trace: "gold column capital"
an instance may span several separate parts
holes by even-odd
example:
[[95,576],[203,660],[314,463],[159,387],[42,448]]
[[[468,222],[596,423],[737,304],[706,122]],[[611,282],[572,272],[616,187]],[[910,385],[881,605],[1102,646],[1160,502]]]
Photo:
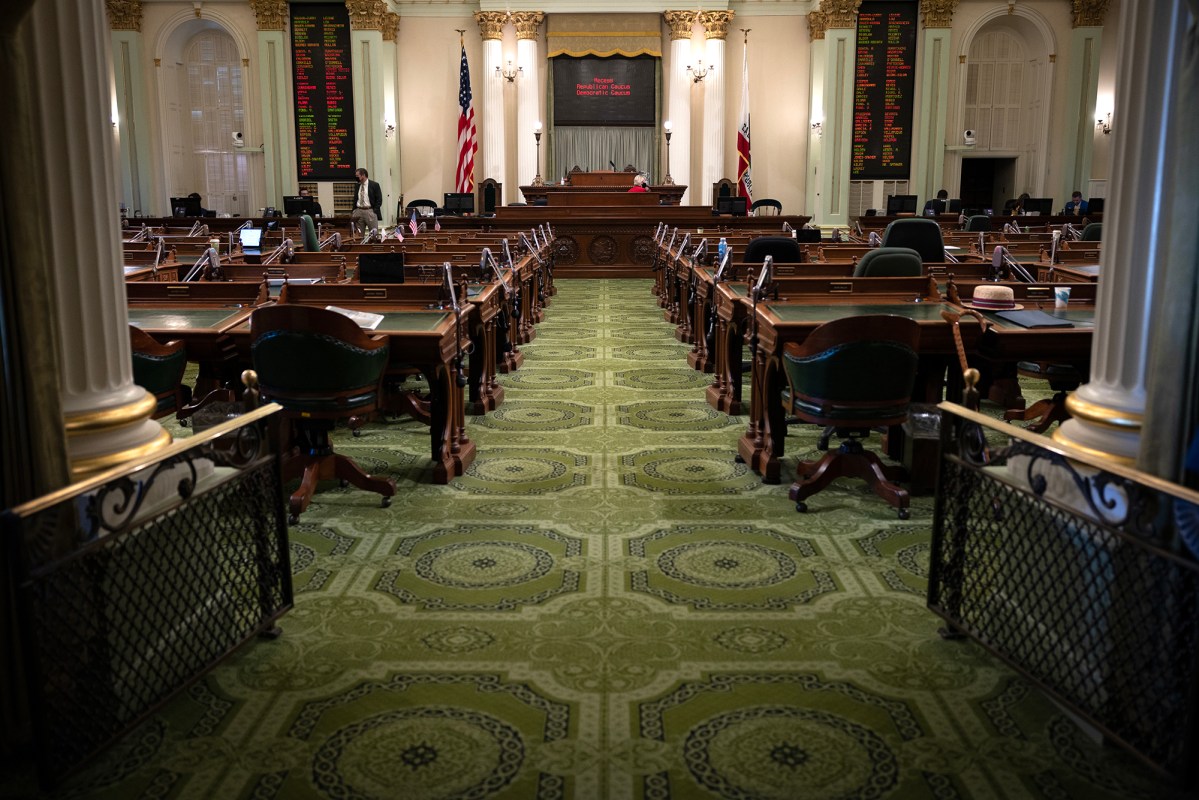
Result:
[[479,11],[474,13],[474,18],[480,30],[481,40],[502,40],[502,33],[509,16],[507,12],[487,11]]
[[697,12],[691,11],[667,11],[663,13],[663,17],[669,28],[671,40],[691,39],[692,29],[697,17]]
[[277,30],[284,30],[288,19],[288,5],[286,0],[249,0],[250,5],[256,17],[258,31]]
[[382,31],[382,37],[384,41],[396,41],[398,36],[400,21],[400,14],[390,11],[386,13]]
[[511,22],[515,26],[518,40],[536,40],[538,36],[538,30],[545,18],[545,13],[537,11],[519,11],[510,13]]
[[389,12],[385,0],[344,0],[350,18],[351,28],[355,30],[376,30],[381,32],[385,31],[388,24],[387,16]]
[[959,0],[922,0],[921,7],[924,28],[951,28],[953,15]]
[[824,40],[827,27],[827,16],[823,11],[815,10],[809,13],[808,18],[810,41]]
[[111,30],[128,30],[141,32],[142,6],[140,0],[106,0],[106,10]]
[[704,11],[700,16],[700,21],[705,31],[705,39],[723,39],[727,38],[728,27],[736,12],[729,10]]
[[1111,0],[1071,0],[1072,10],[1072,22],[1074,28],[1083,27],[1101,27]]
[[821,0],[821,10],[824,14],[827,22],[827,28],[834,29],[857,28],[857,16],[861,0]]

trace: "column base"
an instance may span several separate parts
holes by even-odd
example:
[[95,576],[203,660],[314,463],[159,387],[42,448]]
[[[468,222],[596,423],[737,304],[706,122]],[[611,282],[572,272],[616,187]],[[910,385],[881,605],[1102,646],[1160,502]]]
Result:
[[1052,435],[1053,440],[1085,451],[1094,456],[1126,466],[1133,466],[1138,455],[1143,418],[1140,414],[1091,402],[1074,393],[1067,397],[1066,406],[1073,418],[1063,422]]
[[145,456],[164,448],[172,442],[172,435],[151,417],[157,405],[156,397],[143,390],[142,396],[121,406],[91,410],[65,416],[64,423],[68,439],[68,453],[72,481],[78,481],[136,458]]

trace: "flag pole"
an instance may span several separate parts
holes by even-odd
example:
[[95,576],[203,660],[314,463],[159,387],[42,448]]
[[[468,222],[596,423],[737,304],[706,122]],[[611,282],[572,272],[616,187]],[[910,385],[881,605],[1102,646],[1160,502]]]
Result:
[[743,34],[743,82],[740,115],[737,140],[738,164],[736,187],[736,196],[744,196],[748,202],[752,202],[752,177],[750,147],[750,121],[748,79],[748,34],[752,29],[740,29]]

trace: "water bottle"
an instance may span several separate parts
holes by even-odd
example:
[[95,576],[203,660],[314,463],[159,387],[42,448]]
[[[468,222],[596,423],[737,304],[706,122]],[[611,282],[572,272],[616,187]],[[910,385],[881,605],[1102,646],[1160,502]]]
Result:
[[718,246],[718,262],[722,264],[728,248],[726,237],[721,237]]

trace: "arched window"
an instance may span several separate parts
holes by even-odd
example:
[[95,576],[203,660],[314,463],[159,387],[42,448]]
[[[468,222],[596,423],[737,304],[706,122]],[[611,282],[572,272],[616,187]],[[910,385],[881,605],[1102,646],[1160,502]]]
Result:
[[234,132],[245,132],[243,72],[236,44],[223,29],[208,29],[193,36],[184,48],[184,62],[188,120],[184,126],[184,136],[189,140],[192,190],[200,192],[205,208],[222,213],[247,214],[248,157],[234,142]]
[[993,30],[979,35],[970,48],[967,66],[964,115],[965,128],[976,131],[977,150],[1016,151],[1022,148],[1023,111],[1028,101],[1024,85],[1027,60],[1023,43],[1008,30]]

